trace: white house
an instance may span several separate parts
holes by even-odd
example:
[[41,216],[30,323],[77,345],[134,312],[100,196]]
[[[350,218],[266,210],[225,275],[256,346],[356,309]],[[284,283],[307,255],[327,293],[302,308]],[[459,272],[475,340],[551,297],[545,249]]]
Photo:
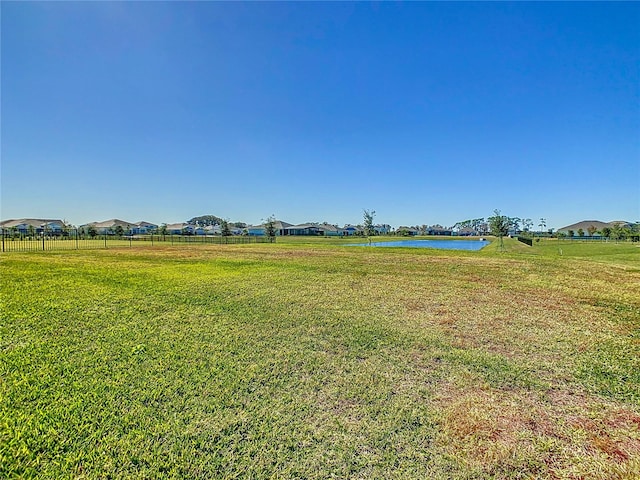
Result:
[[[219,225],[212,225],[204,227],[205,235],[222,235],[222,227]],[[244,232],[243,229],[235,226],[229,225],[229,230],[232,235],[243,235]]]
[[117,219],[111,219],[106,221],[98,222],[92,222],[88,224],[81,226],[81,228],[86,230],[91,227],[93,227],[99,235],[105,235],[114,234],[120,226],[125,234],[130,234],[132,229],[136,226],[136,224]]
[[391,231],[391,226],[387,224],[379,224],[374,226],[374,229],[377,235],[386,235],[390,233]]
[[148,234],[154,232],[158,229],[158,225],[144,221],[140,221],[135,224],[131,229],[131,233],[135,235],[141,235]]
[[11,219],[0,222],[0,232],[5,233],[16,232],[24,235],[31,234],[37,234],[39,235],[43,233],[54,235],[58,235],[62,233],[66,227],[65,223],[61,220],[53,219]]

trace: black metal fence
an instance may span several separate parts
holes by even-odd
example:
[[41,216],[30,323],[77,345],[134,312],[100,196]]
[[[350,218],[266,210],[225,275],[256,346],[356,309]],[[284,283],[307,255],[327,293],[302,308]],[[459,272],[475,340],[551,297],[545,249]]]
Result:
[[2,252],[18,252],[41,251],[93,249],[120,247],[183,245],[214,244],[218,245],[235,244],[275,243],[275,237],[261,236],[229,236],[154,234],[129,236],[103,235],[90,236],[76,229],[71,229],[55,235],[33,235],[11,232],[4,232],[0,233],[2,244]]

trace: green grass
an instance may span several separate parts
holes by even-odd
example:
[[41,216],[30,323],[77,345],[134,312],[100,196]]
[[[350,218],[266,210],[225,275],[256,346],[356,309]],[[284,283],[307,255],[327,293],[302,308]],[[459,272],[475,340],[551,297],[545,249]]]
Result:
[[206,245],[14,254],[2,255],[0,346],[0,477],[47,478],[577,478],[638,478],[640,472],[640,250],[634,244],[564,244],[562,255],[552,240],[529,247],[508,239],[503,253],[493,244],[478,252],[340,247],[340,239],[280,239],[276,245]]

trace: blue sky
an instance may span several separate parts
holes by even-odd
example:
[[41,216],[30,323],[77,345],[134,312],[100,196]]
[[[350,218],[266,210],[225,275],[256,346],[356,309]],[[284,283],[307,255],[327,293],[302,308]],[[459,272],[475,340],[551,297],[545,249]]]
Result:
[[585,219],[639,221],[640,213],[640,3],[416,3],[42,2],[2,2],[1,110],[2,115],[1,218],[61,218],[77,224],[114,218],[173,223],[206,213],[255,224],[272,214],[288,222],[325,221],[342,224],[362,222],[362,209],[376,210],[376,221],[393,225],[438,224],[449,226],[460,220],[490,216],[495,208],[510,216],[547,219],[547,226],[556,228]]

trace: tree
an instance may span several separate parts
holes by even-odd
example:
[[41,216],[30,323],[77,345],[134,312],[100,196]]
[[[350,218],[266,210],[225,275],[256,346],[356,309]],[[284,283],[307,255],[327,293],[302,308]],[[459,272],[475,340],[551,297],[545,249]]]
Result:
[[631,239],[633,238],[633,234],[634,232],[632,227],[627,225],[621,228],[621,236],[624,240]]
[[523,220],[518,217],[511,217],[513,218],[509,218],[510,226],[512,228],[513,228],[515,234],[517,234],[521,231],[520,226],[521,221]]
[[97,236],[97,232],[96,228],[92,225],[90,226],[89,226],[87,231],[88,235],[92,238],[94,238]]
[[204,215],[202,216],[194,217],[186,222],[186,223],[194,225],[206,226],[221,225],[222,218],[212,215]]
[[231,236],[231,232],[228,221],[223,219],[220,224],[221,230],[221,235],[224,236]]
[[373,220],[376,212],[372,210],[366,210],[366,208],[363,212],[363,216],[364,224],[363,222],[364,231],[367,236],[374,236],[376,232],[373,224]]
[[540,222],[538,226],[540,227],[540,231],[542,234],[542,232],[546,226],[546,220],[544,218],[540,218]]
[[623,237],[623,226],[618,223],[614,223],[612,226],[611,232],[611,236],[616,240],[616,242]]
[[453,227],[453,229],[459,232],[461,230],[466,228],[470,228],[471,224],[471,220],[466,220],[464,221],[460,221],[456,223]]
[[533,225],[533,221],[529,218],[527,218],[523,220],[522,219],[523,229],[526,232],[528,232]]
[[573,238],[575,233],[574,230],[570,229],[569,231],[568,229],[568,235],[571,239]]
[[274,215],[272,215],[262,222],[264,222],[264,230],[266,235],[273,241],[276,235],[276,230],[275,226],[276,220]]
[[510,222],[508,217],[501,215],[500,210],[495,209],[493,217],[489,217],[489,227],[492,234],[493,235],[498,237],[500,242],[500,249],[504,251],[503,237],[508,234]]
[[115,233],[118,237],[122,237],[123,233],[124,235],[124,230],[122,226],[121,225],[117,225],[115,228]]
[[607,238],[608,239],[611,235],[611,228],[609,227],[603,227],[601,232],[603,237]]
[[577,231],[579,237],[583,237],[584,235],[584,230],[581,228],[580,227]]
[[478,218],[472,220],[472,230],[473,228],[475,234],[481,234],[486,233],[487,229],[487,225],[484,218]]
[[597,227],[593,226],[595,225],[590,225],[587,229],[588,232],[590,236],[594,236],[594,235],[597,231]]

